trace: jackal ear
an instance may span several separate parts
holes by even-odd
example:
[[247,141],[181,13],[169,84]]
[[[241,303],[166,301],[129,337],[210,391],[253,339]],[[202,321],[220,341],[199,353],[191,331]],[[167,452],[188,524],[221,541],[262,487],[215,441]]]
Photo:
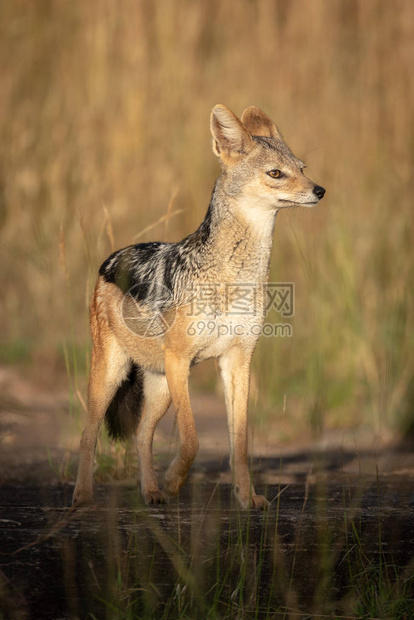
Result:
[[245,109],[242,115],[241,120],[243,124],[251,135],[256,136],[260,136],[274,138],[281,140],[283,139],[278,129],[269,116],[256,106],[252,105]]
[[213,138],[213,152],[224,161],[235,156],[248,153],[253,146],[253,142],[249,133],[238,118],[224,105],[218,104],[212,110],[210,121],[210,127]]

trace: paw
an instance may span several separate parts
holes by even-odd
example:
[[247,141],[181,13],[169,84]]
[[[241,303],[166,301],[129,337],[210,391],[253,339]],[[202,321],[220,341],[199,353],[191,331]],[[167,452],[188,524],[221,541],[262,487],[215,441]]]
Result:
[[270,505],[270,502],[262,495],[252,495],[251,500],[251,508],[262,510],[264,511],[269,509]]
[[167,503],[167,495],[163,492],[159,490],[154,490],[156,491],[146,492],[142,492],[143,497],[146,504],[149,505],[156,505],[163,504]]
[[72,502],[72,506],[75,507],[88,506],[93,504],[93,490],[85,490],[75,488],[73,495]]
[[259,510],[267,510],[270,506],[270,504],[266,498],[262,495],[258,495],[254,493],[250,495],[241,495],[236,488],[235,493],[238,500],[241,506],[244,510],[248,510],[249,508]]
[[171,473],[167,471],[165,477],[165,483],[164,487],[165,491],[169,496],[176,496],[183,485],[186,479],[186,475],[179,475]]

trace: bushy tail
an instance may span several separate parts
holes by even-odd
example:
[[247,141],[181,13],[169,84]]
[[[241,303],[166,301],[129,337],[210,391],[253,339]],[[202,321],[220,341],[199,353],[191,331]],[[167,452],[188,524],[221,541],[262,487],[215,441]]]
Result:
[[105,423],[110,436],[115,439],[125,439],[135,433],[140,419],[144,399],[143,382],[143,372],[140,366],[133,363],[127,377],[119,387],[108,408],[105,415]]

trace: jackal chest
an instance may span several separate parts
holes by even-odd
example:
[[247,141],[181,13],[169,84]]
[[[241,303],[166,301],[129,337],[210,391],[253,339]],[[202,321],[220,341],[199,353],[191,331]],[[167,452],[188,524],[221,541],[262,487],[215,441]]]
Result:
[[181,329],[185,326],[185,337],[194,354],[194,361],[200,361],[213,357],[218,357],[235,344],[254,345],[260,335],[264,317],[264,289],[262,284],[245,282],[215,284],[211,283],[201,283],[195,288],[189,302],[186,306]]
[[205,315],[201,314],[192,318],[188,323],[186,329],[186,337],[194,354],[193,358],[195,363],[214,357],[219,357],[234,345],[253,347],[260,336],[263,323],[263,315],[260,313],[252,315],[231,314]]

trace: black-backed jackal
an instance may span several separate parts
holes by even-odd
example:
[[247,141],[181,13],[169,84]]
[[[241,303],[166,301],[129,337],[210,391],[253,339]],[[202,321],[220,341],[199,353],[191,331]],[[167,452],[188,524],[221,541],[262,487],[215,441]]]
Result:
[[[206,215],[198,230],[177,244],[155,242],[132,245],[113,254],[102,264],[90,308],[90,321],[93,344],[88,400],[88,418],[81,442],[79,468],[73,498],[73,505],[89,504],[93,497],[93,464],[98,431],[105,417],[111,436],[123,438],[136,432],[141,490],[146,503],[159,503],[178,492],[197,453],[198,443],[188,390],[188,378],[191,365],[213,357],[218,359],[224,386],[230,442],[230,458],[235,492],[242,507],[267,508],[266,498],[256,494],[249,473],[247,453],[247,414],[251,360],[264,318],[264,301],[276,214],[279,209],[294,206],[314,207],[324,195],[325,190],[303,175],[304,164],[291,153],[271,119],[257,107],[249,106],[239,120],[226,106],[216,104],[211,114],[212,149],[221,161],[222,171],[215,185]],[[179,451],[166,472],[164,490],[159,489],[153,466],[152,445],[156,426],[173,401],[179,435]],[[240,319],[237,330],[230,329],[229,288],[247,283],[255,285],[255,304]],[[204,301],[209,300],[208,287],[215,291],[214,304],[200,304],[199,291],[204,291]],[[202,319],[209,329],[196,330]],[[194,318],[194,304],[197,305],[197,324]]]

